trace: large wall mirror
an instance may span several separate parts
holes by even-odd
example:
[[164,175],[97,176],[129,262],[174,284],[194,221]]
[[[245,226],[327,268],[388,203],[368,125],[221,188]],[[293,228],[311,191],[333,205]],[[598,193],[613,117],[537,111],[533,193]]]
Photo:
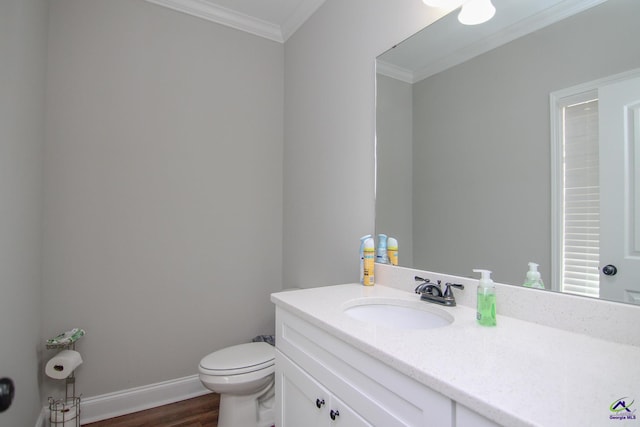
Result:
[[[573,237],[563,233],[562,202],[555,201],[567,191],[553,163],[562,161],[563,151],[553,147],[557,127],[569,129],[562,116],[554,123],[553,95],[566,95],[565,106],[580,106],[578,138],[582,138],[581,129],[595,125],[596,139],[606,127],[596,107],[583,103],[599,97],[598,85],[608,85],[624,76],[639,76],[640,64],[640,0],[492,0],[498,12],[490,22],[476,26],[464,26],[458,22],[455,10],[377,58],[376,201],[376,231],[399,239],[399,265],[474,278],[472,268],[490,269],[496,282],[522,285],[530,262],[538,263],[547,290],[564,290],[558,271],[569,257],[567,246]],[[633,172],[639,169],[640,149],[633,150],[633,141],[625,140],[631,157],[613,168],[601,163],[595,166],[602,171],[623,171],[625,181],[603,190],[598,203],[613,206],[610,198],[625,195],[625,208],[617,209],[609,243],[625,248],[620,264],[596,254],[595,282],[599,288],[587,295],[624,302],[640,302],[640,180]],[[635,138],[640,140],[640,112],[631,108],[620,126],[636,127]],[[602,266],[616,263],[618,275],[602,275]],[[601,139],[599,151],[602,157],[615,150]]]

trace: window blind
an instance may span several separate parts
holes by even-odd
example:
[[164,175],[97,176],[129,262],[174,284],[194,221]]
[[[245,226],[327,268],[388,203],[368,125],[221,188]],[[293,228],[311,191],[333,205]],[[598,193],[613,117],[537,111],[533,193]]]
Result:
[[595,99],[563,107],[563,216],[562,271],[562,292],[594,297],[599,297],[599,262],[600,218],[599,207],[600,197],[599,193],[598,100]]

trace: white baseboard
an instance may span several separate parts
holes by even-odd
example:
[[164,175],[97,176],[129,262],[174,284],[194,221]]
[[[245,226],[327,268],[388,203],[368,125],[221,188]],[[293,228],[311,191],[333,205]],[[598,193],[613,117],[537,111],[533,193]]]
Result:
[[47,427],[47,421],[48,409],[45,405],[41,411],[41,412],[36,422],[35,427]]
[[[181,378],[134,388],[106,394],[92,397],[83,397],[81,401],[81,422],[84,424],[124,415],[188,399],[200,396],[212,392],[203,386],[197,375]],[[43,427],[47,426],[48,408],[44,407],[35,427]]]

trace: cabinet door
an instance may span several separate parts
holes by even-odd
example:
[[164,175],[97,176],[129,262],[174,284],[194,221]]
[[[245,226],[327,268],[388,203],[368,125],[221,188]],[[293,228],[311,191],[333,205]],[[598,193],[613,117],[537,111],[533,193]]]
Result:
[[347,405],[336,397],[289,359],[277,351],[276,356],[276,399],[279,403],[279,427],[317,427],[322,426],[373,427]]
[[330,416],[328,406],[332,400],[329,392],[277,351],[276,362],[276,400],[280,400],[277,406],[281,420],[277,425],[281,427],[298,427],[303,426],[316,427],[329,425]]
[[370,424],[343,402],[333,395],[331,401],[329,408],[329,414],[330,426],[359,427],[373,427],[373,424]]
[[456,403],[456,420],[455,427],[500,427],[499,425],[462,405]]

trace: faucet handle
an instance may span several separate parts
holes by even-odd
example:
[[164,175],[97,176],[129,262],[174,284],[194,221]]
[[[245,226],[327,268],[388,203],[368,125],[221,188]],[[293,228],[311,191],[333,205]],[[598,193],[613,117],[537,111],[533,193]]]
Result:
[[416,281],[423,281],[415,289],[415,293],[423,295],[426,294],[437,297],[444,297],[441,289],[441,282],[439,279],[436,283],[432,283],[429,279],[425,279],[418,276],[414,276]]
[[414,276],[414,280],[417,282],[420,282],[415,289],[415,293],[422,293],[426,287],[430,284],[430,279],[426,278],[427,279],[418,276]]
[[463,290],[464,289],[464,285],[460,284],[450,283],[446,283],[445,285],[445,289],[443,295],[445,297],[453,297],[453,292],[451,289],[452,287]]

